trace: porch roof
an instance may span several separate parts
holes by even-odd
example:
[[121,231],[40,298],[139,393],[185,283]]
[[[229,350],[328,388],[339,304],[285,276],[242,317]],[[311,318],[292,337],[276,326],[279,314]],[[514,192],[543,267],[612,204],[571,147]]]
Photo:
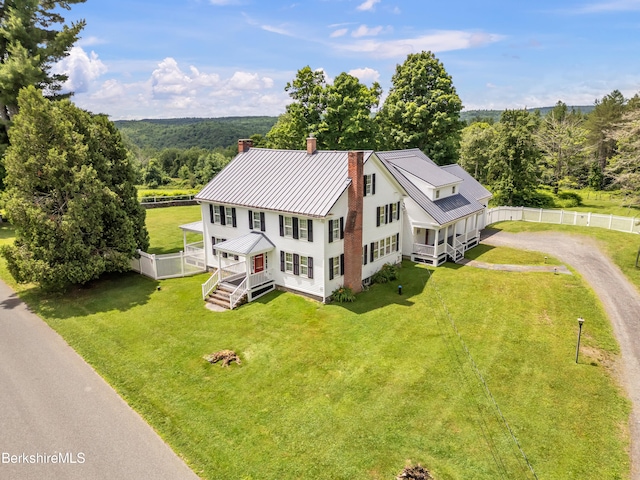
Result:
[[275,248],[275,246],[263,233],[253,231],[239,237],[215,244],[214,248],[223,252],[245,256],[253,255],[269,251]]
[[186,224],[180,225],[180,227],[179,228],[186,232],[190,232],[204,234],[203,223],[202,221],[196,221],[198,222],[194,222]]

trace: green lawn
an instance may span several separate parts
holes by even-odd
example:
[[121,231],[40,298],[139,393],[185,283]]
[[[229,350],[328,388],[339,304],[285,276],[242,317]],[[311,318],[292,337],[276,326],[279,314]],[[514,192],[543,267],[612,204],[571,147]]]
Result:
[[578,190],[570,190],[562,189],[565,191],[577,193],[582,197],[582,205],[575,207],[568,207],[564,209],[570,211],[588,212],[600,214],[611,214],[619,216],[628,216],[633,217],[640,214],[640,208],[631,206],[627,198],[622,194],[618,192],[613,192],[593,191],[588,189]]
[[[134,274],[111,276],[62,296],[43,297],[35,288],[19,287],[25,300],[122,394],[204,479],[393,479],[409,461],[427,466],[440,479],[528,478],[511,442],[472,370],[460,339],[465,344],[540,479],[629,478],[627,417],[630,408],[612,379],[611,365],[619,350],[599,303],[579,276],[489,271],[447,264],[434,270],[406,262],[396,283],[373,286],[351,305],[325,305],[288,293],[275,292],[231,312],[215,313],[204,308],[199,294],[204,275],[156,282]],[[154,250],[167,251],[182,245],[181,231],[169,227],[191,221],[191,207],[178,207],[147,215]],[[507,263],[540,263],[539,255],[483,246],[475,256],[480,260]],[[244,363],[226,368],[204,362],[202,355],[226,348],[236,349]],[[576,312],[590,319],[584,330],[581,364],[575,365]],[[0,225],[0,242],[11,241],[11,229]],[[397,284],[403,285],[403,295],[397,294]],[[7,277],[2,261],[0,275]]]

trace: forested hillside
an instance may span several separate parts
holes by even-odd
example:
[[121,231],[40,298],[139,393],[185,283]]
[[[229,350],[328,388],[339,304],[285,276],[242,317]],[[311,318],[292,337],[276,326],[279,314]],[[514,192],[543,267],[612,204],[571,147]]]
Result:
[[194,147],[207,149],[224,148],[235,144],[239,138],[248,138],[252,135],[257,134],[265,135],[276,122],[277,117],[258,116],[254,117],[195,118],[169,119],[122,120],[114,122],[119,130],[138,148],[159,150],[169,148],[188,149]]
[[[460,119],[468,124],[477,121],[491,121],[495,123],[499,121],[504,110],[465,110],[460,113]],[[567,109],[569,112],[574,111],[584,114],[590,113],[595,107],[593,105],[589,106],[568,106]],[[539,111],[542,116],[545,116],[554,109],[553,105],[548,107],[528,108],[527,111],[532,112]]]

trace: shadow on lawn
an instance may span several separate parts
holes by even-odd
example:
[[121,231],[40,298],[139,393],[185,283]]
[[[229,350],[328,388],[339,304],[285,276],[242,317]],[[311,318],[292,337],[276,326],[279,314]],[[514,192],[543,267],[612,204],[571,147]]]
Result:
[[98,279],[81,286],[75,287],[64,293],[59,294],[43,292],[40,288],[34,287],[23,290],[20,294],[20,298],[36,313],[46,318],[63,319],[116,310],[121,311],[126,311],[136,306],[146,304],[149,300],[152,293],[157,290],[159,282],[153,280],[134,272],[105,274]]
[[[370,286],[369,289],[357,295],[355,303],[334,303],[356,314],[363,314],[392,304],[409,307],[414,305],[412,297],[422,294],[430,278],[430,271],[424,266],[410,262],[404,261],[401,268],[398,272],[398,279],[384,284],[375,284]],[[399,293],[399,286],[402,286],[402,294]]]

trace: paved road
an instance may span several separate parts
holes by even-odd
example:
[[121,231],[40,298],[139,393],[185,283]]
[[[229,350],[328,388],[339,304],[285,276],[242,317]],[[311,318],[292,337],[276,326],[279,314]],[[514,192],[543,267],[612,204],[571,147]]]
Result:
[[[30,312],[6,284],[0,281],[0,479],[15,480],[91,480],[96,479],[141,480],[197,480],[198,478],[186,465],[160,438],[66,342],[37,316]],[[63,460],[67,463],[53,463]]]
[[[506,246],[548,253],[561,261],[570,265],[587,281],[599,297],[612,324],[614,333],[620,345],[622,361],[621,381],[634,406],[630,420],[632,480],[640,480],[640,295],[637,290],[614,264],[599,249],[595,241],[588,237],[555,232],[517,233],[498,232],[489,230],[489,234],[483,239],[482,243],[497,246]],[[587,318],[584,326],[588,326]]]

